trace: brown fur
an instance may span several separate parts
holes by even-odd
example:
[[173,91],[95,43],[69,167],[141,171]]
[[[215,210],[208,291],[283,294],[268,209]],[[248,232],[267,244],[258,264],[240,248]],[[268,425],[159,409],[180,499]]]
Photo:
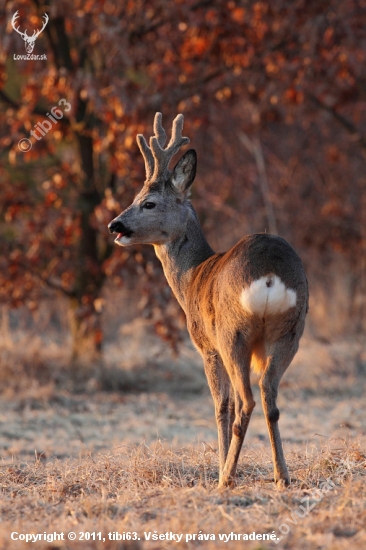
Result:
[[260,374],[265,370],[268,364],[269,358],[266,354],[264,345],[263,341],[259,341],[254,344],[252,348],[251,361],[251,367],[255,373]]

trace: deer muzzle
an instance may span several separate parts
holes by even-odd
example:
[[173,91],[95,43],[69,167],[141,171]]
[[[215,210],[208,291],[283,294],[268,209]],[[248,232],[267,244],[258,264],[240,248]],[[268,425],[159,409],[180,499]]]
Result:
[[124,236],[126,237],[130,237],[132,235],[133,231],[126,227],[121,221],[117,220],[113,220],[109,223],[108,227],[110,234],[115,233],[119,234],[117,238],[120,238]]

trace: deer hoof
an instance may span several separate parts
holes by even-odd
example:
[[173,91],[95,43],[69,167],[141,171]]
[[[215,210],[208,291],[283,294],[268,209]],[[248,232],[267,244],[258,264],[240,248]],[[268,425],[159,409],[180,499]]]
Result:
[[281,478],[276,480],[276,485],[278,490],[281,491],[282,491],[287,488],[290,484],[290,482],[288,478]]
[[232,489],[236,487],[236,482],[234,478],[230,478],[229,476],[229,478],[221,480],[219,483],[218,488],[230,488]]

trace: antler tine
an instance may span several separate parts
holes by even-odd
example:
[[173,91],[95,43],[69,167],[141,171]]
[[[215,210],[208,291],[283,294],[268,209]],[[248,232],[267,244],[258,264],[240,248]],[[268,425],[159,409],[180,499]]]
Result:
[[18,18],[19,20],[19,10],[17,10],[13,16],[12,21],[12,25],[14,29],[17,32],[23,37],[23,36],[27,36],[26,32],[26,30],[24,34],[23,32],[19,30],[20,28],[20,26],[16,27],[15,24],[17,20]]
[[160,146],[163,148],[166,142],[166,133],[162,125],[162,115],[159,111],[155,114],[154,123],[154,133],[158,140]]
[[17,10],[14,14],[12,18],[12,24],[14,27],[14,24],[19,17],[19,10]]
[[[139,147],[145,161],[146,179],[150,180],[153,174],[154,170],[154,160],[152,152],[145,139],[142,134],[138,134],[136,138]],[[154,134],[162,148],[166,141],[166,135],[165,131],[162,126],[162,113],[156,112],[154,120]]]
[[[172,136],[166,149],[162,148],[159,138],[155,136],[150,138],[150,146],[154,159],[154,167],[153,180],[157,179],[164,175],[172,158],[182,146],[190,142],[189,137],[183,137],[182,133],[184,118],[182,114],[180,114],[173,120],[172,131]],[[161,114],[158,112],[154,120],[159,121],[161,127]]]
[[46,26],[49,20],[49,18],[47,14],[45,12],[43,16],[44,20],[43,24],[42,29],[38,30],[39,31],[34,31],[34,35],[36,33],[37,38],[42,32]]
[[151,150],[142,134],[138,134],[136,138],[140,150],[145,162],[146,180],[150,180],[151,176],[153,175],[154,169],[154,159]]
[[190,139],[187,137],[182,137],[182,133],[184,121],[184,115],[180,114],[173,120],[172,131],[172,136],[167,148],[166,151],[175,151],[171,153],[171,158],[175,155],[182,146],[190,142]]

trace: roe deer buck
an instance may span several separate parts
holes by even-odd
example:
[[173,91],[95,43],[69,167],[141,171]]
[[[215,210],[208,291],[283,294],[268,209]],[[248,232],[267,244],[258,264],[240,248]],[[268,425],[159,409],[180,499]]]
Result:
[[297,351],[308,308],[308,286],[301,260],[291,246],[282,237],[266,234],[254,234],[245,237],[226,253],[214,253],[205,238],[196,213],[187,197],[196,172],[196,152],[192,149],[187,151],[171,172],[168,167],[170,160],[189,139],[182,136],[183,115],[179,114],[174,120],[171,139],[165,150],[166,135],[162,125],[162,116],[157,112],[154,122],[154,136],[150,138],[150,148],[142,135],[137,135],[137,142],[145,161],[146,180],[142,189],[129,207],[108,225],[110,233],[118,233],[115,242],[122,246],[138,243],[151,243],[162,264],[165,275],[175,295],[186,314],[188,330],[203,359],[205,371],[214,402],[218,433],[220,471],[219,486],[233,486],[240,452],[254,406],[250,380],[250,368],[259,373],[261,395],[271,443],[274,466],[274,478],[279,488],[289,485],[289,476],[283,452],[278,424],[279,412],[276,403],[279,382]]

